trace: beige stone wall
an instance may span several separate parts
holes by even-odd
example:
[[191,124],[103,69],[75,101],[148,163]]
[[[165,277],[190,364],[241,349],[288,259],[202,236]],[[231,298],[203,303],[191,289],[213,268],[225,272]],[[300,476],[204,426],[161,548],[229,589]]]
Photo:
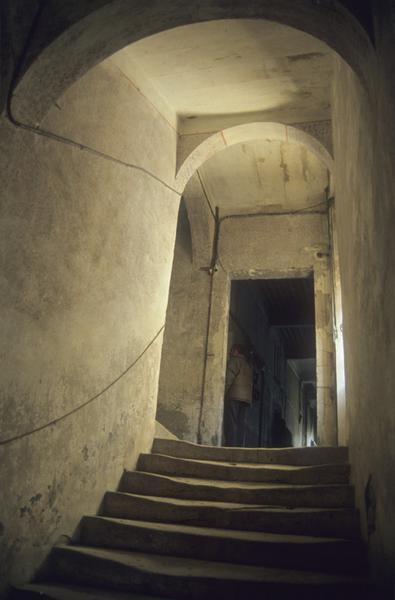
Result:
[[170,289],[169,300],[166,317],[166,327],[164,335],[158,397],[157,420],[173,433],[179,437],[193,442],[197,441],[203,385],[203,370],[207,332],[208,302],[210,291],[210,275],[205,271],[201,271],[193,264],[191,238],[189,225],[185,207],[182,202],[180,209]]
[[[41,126],[150,172],[133,169],[69,145],[16,129],[2,119],[0,138],[0,157],[2,170],[0,252],[2,262],[0,286],[1,318],[1,441],[19,437],[35,429],[39,431],[0,446],[0,530],[2,582],[23,580],[29,577],[61,534],[72,535],[83,513],[95,513],[106,489],[115,489],[125,467],[133,468],[138,452],[149,450],[153,435],[162,333],[135,366],[124,373],[164,325],[179,198],[160,181],[171,184],[175,174],[176,132],[110,62],[96,67],[57,101]],[[90,398],[92,402],[79,409]]]
[[226,270],[235,278],[265,278],[282,276],[290,277],[307,274],[313,270],[315,264],[321,262],[317,257],[317,253],[328,253],[327,223],[326,218],[318,214],[301,214],[296,215],[274,216],[259,216],[251,218],[241,218],[227,219],[222,222],[219,249],[219,257]]
[[[369,97],[349,68],[339,61],[337,65],[333,97],[334,115],[334,146],[336,165],[336,209],[342,284],[346,375],[350,453],[358,504],[362,511],[362,521],[366,537],[368,517],[371,523],[370,548],[376,571],[393,580],[395,569],[395,480],[394,476],[395,454],[395,419],[394,400],[395,378],[395,322],[394,318],[395,272],[394,264],[395,248],[395,206],[394,199],[395,179],[394,158],[395,130],[395,87],[393,75],[395,40],[389,2],[382,4],[382,14],[378,24],[377,70],[372,76],[372,86]],[[365,487],[371,477],[368,507],[365,506]]]
[[314,281],[315,311],[316,357],[317,403],[317,444],[325,446],[336,446],[338,442],[337,421],[337,407],[335,389],[335,350],[333,334],[332,295],[333,290],[331,266],[328,258],[324,257],[315,268]]

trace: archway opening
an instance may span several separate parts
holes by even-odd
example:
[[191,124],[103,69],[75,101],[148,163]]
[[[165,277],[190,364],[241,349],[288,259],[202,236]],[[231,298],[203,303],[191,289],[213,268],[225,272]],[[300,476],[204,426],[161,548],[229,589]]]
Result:
[[[225,387],[224,440],[226,445],[253,447],[283,447],[316,445],[317,436],[315,314],[313,273],[309,277],[289,279],[232,280],[229,314],[228,341],[228,360]],[[234,359],[232,350],[238,346],[244,349],[244,356]],[[246,397],[237,399],[237,392],[240,385]]]

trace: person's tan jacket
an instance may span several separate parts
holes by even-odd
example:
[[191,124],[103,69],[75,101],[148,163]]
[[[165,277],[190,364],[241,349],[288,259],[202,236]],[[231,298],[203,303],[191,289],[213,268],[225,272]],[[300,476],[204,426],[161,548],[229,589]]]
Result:
[[231,356],[227,366],[225,391],[226,393],[226,398],[230,400],[235,400],[249,404],[251,404],[252,398],[253,372],[246,358],[243,356],[237,355],[239,356]]

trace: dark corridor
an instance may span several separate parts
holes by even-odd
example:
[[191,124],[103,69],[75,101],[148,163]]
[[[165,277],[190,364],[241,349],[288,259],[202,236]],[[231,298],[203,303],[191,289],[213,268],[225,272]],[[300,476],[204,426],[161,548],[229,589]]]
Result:
[[252,403],[246,406],[238,423],[244,447],[277,447],[314,445],[316,437],[316,372],[314,280],[312,275],[306,278],[290,279],[237,280],[232,282],[231,292],[228,343],[228,357],[236,344],[243,348],[253,372]]

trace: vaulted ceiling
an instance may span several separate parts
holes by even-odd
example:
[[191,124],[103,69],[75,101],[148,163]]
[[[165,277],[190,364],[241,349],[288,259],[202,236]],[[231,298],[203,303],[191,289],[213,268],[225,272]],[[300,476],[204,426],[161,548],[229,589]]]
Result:
[[[287,124],[310,124],[326,122],[330,119],[330,106],[333,52],[322,42],[305,33],[274,22],[259,20],[223,20],[184,26],[158,34],[135,43],[110,58],[111,62],[129,78],[183,137],[193,134],[210,134],[234,125],[266,121],[279,122]],[[227,148],[208,160],[199,170],[199,177],[203,187],[202,192],[213,207],[218,206],[222,214],[260,211],[267,208],[274,210],[291,210],[313,205],[324,200],[328,183],[328,171],[320,160],[301,144],[273,139],[260,139],[257,134],[257,140]]]
[[261,120],[293,123],[324,120],[330,117],[330,87],[332,71],[332,52],[324,43],[305,33],[277,23],[261,20],[222,20],[181,27],[158,34],[133,44],[111,58],[145,89],[147,85],[143,80],[148,80],[151,91],[155,90],[157,97],[155,101],[177,114],[180,134],[216,130],[236,124]]
[[303,144],[287,143],[276,140],[258,140],[253,142],[231,146],[220,152],[205,163],[199,170],[202,183],[211,205],[219,207],[221,216],[226,214],[253,213],[268,210],[274,211],[295,210],[317,205],[325,200],[325,190],[328,185],[328,173],[326,167]]

